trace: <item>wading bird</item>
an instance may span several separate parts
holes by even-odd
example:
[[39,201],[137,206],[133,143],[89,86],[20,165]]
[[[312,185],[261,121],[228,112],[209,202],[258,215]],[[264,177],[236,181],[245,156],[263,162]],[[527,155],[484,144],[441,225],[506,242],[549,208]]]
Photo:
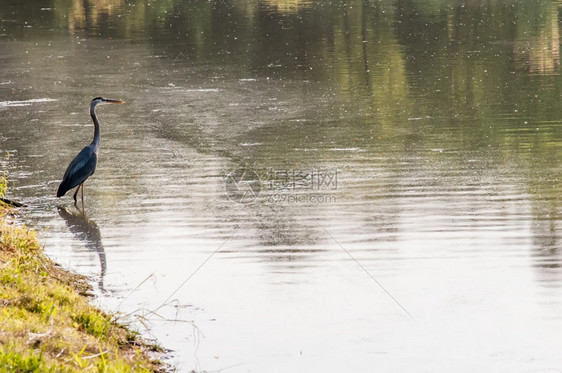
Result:
[[83,148],[81,152],[75,157],[69,165],[57,190],[57,197],[63,197],[66,192],[75,187],[78,186],[73,196],[75,203],[77,203],[77,195],[79,190],[82,189],[82,205],[84,200],[83,184],[89,176],[93,174],[96,168],[98,151],[100,144],[100,125],[95,113],[95,107],[99,104],[111,104],[109,103],[123,104],[124,101],[108,99],[97,97],[91,101],[90,108],[90,112],[94,125],[94,138],[91,144]]

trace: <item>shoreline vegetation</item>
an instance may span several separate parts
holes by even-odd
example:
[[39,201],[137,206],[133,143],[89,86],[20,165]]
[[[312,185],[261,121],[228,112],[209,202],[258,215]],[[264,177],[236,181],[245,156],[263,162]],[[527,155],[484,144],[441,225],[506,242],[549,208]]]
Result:
[[[89,303],[90,286],[86,277],[65,270],[46,257],[36,237],[35,231],[25,226],[17,226],[12,220],[17,210],[0,199],[0,372],[164,372],[167,366],[153,358],[155,353],[162,353],[161,349],[144,342],[137,333],[118,323],[114,316],[101,311]],[[5,176],[0,173],[0,197],[4,197],[7,182]]]

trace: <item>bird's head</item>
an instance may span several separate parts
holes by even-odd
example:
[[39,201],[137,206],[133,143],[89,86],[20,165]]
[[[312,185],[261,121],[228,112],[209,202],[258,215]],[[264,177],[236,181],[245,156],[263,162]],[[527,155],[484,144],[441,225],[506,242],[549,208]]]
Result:
[[107,99],[102,97],[96,97],[92,100],[91,105],[91,109],[92,109],[99,104],[112,104],[110,103],[119,104],[123,104],[126,102],[124,101],[111,99]]

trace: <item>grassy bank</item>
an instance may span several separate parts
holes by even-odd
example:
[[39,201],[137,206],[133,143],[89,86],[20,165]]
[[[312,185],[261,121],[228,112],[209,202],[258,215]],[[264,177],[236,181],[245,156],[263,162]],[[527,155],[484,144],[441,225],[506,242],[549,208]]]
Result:
[[[81,372],[85,371],[102,372],[148,372],[162,370],[162,366],[148,359],[149,347],[141,343],[135,333],[116,323],[112,317],[89,304],[86,294],[90,288],[85,278],[62,269],[44,255],[33,230],[13,224],[10,217],[14,210],[0,201],[0,372]],[[6,180],[0,175],[0,198],[5,190]]]

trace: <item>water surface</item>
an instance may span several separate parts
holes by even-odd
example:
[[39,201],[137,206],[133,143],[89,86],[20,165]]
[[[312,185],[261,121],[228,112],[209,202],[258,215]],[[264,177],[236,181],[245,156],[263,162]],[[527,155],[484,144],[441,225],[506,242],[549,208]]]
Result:
[[[172,351],[168,360],[181,371],[441,371],[557,371],[562,363],[562,273],[560,153],[562,148],[559,3],[547,1],[476,2],[362,1],[339,2],[283,1],[197,2],[193,1],[107,2],[94,6],[88,2],[11,2],[0,10],[0,163],[11,179],[10,197],[28,204],[21,219],[38,230],[47,253],[62,265],[91,276],[99,306],[129,316],[144,333]],[[90,100],[97,95],[128,101],[126,105],[98,107],[103,136],[97,171],[85,185],[85,215],[76,209],[68,196],[58,200],[54,195],[67,164],[94,134],[87,110]]]

